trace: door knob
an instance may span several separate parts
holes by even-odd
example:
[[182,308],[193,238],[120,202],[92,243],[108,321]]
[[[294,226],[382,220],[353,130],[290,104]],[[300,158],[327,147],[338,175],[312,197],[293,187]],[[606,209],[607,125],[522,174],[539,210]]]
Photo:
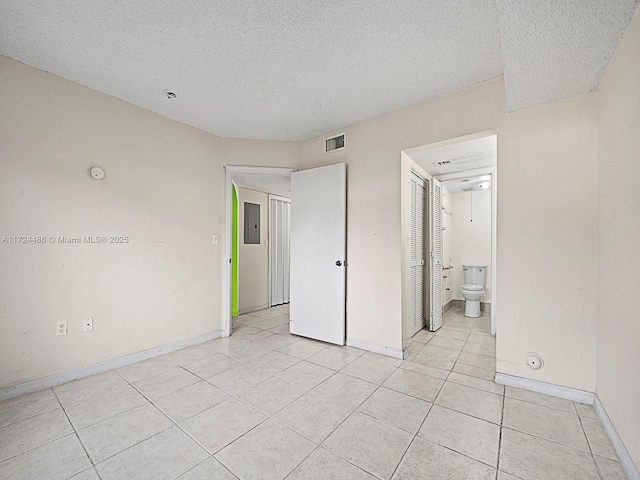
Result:
[[339,260],[335,262],[336,266],[342,266],[342,262]]

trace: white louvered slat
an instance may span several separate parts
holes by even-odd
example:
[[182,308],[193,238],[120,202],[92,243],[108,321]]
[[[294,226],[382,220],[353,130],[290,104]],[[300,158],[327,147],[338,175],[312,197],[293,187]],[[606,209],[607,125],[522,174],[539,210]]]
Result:
[[424,292],[425,270],[424,252],[425,234],[425,198],[426,200],[424,181],[419,177],[414,174],[411,180],[411,205],[410,238],[411,275],[410,292],[411,336],[425,326],[425,306]]
[[410,244],[411,266],[415,265],[416,259],[416,229],[417,225],[416,220],[416,214],[417,186],[416,181],[412,179],[411,184],[411,211],[410,234]]
[[442,219],[441,196],[441,184],[433,178],[431,192],[431,217],[432,221],[431,230],[431,242],[432,248],[431,271],[432,286],[431,293],[431,308],[429,326],[430,331],[438,330],[442,325]]

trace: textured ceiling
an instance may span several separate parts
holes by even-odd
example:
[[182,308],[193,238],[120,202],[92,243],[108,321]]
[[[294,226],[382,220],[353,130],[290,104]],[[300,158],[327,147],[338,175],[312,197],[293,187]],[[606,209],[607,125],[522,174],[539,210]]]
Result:
[[[91,1],[3,0],[0,4],[0,53],[179,121],[225,137],[303,140],[505,75],[509,110],[584,93],[596,88],[639,0],[497,0],[401,0],[304,2],[289,0],[262,2],[223,0],[208,2],[200,0],[99,0]],[[178,92],[178,99],[168,100],[163,94],[164,89]]]
[[256,191],[274,194],[290,198],[291,194],[290,189],[291,179],[290,175],[261,175],[246,173],[233,173],[233,179],[239,187],[250,189]]
[[[436,176],[475,169],[494,166],[497,162],[497,139],[496,135],[461,142],[439,147],[422,149],[418,148],[404,152],[432,176]],[[441,166],[436,163],[445,161],[452,162],[449,164]]]
[[545,0],[541,1],[523,0],[498,0],[499,19],[507,105],[509,112],[597,90],[616,49],[638,6],[638,0]]

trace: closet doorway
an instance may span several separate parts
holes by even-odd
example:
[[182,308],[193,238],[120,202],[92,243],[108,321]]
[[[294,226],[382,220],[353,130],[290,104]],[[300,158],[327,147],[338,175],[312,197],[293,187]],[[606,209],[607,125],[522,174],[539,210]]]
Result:
[[291,200],[288,198],[275,195],[269,195],[269,243],[270,247],[269,254],[270,290],[270,306],[272,307],[289,303],[290,293],[290,222]]

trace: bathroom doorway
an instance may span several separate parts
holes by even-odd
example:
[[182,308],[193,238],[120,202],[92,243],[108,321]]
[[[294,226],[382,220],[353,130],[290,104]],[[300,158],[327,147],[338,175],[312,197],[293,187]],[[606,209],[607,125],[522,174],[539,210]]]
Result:
[[[437,213],[431,208],[430,226],[434,228],[434,217],[440,217],[436,227],[440,238],[431,231],[425,246],[425,255],[433,263],[434,256],[441,255],[439,267],[428,269],[430,274],[424,289],[424,307],[427,318],[434,315],[434,309],[441,315],[453,306],[464,306],[461,290],[464,280],[463,265],[486,265],[486,281],[480,305],[490,317],[491,336],[496,333],[496,218],[497,196],[497,135],[492,131],[467,136],[401,151],[403,188],[401,208],[402,214],[402,234],[407,246],[402,252],[403,272],[402,298],[403,306],[403,336],[405,349],[409,346],[416,327],[412,322],[415,305],[412,295],[411,267],[412,263],[411,188],[411,175],[420,172],[421,177],[431,185],[431,196],[435,190],[432,186],[442,184],[438,198],[429,197],[431,204],[440,202]],[[474,243],[472,235],[483,235],[482,240]],[[460,236],[454,234],[457,225]]]
[[[442,238],[444,255],[443,262],[443,313],[454,307],[467,311],[466,315],[471,317],[478,316],[472,303],[481,294],[473,290],[483,289],[477,305],[482,312],[491,313],[493,291],[492,286],[493,275],[492,260],[492,187],[494,175],[488,170],[458,172],[452,176],[448,175],[441,176],[443,225]],[[481,274],[479,278],[472,278],[474,269]],[[472,285],[476,282],[474,289],[466,289],[465,285]]]

